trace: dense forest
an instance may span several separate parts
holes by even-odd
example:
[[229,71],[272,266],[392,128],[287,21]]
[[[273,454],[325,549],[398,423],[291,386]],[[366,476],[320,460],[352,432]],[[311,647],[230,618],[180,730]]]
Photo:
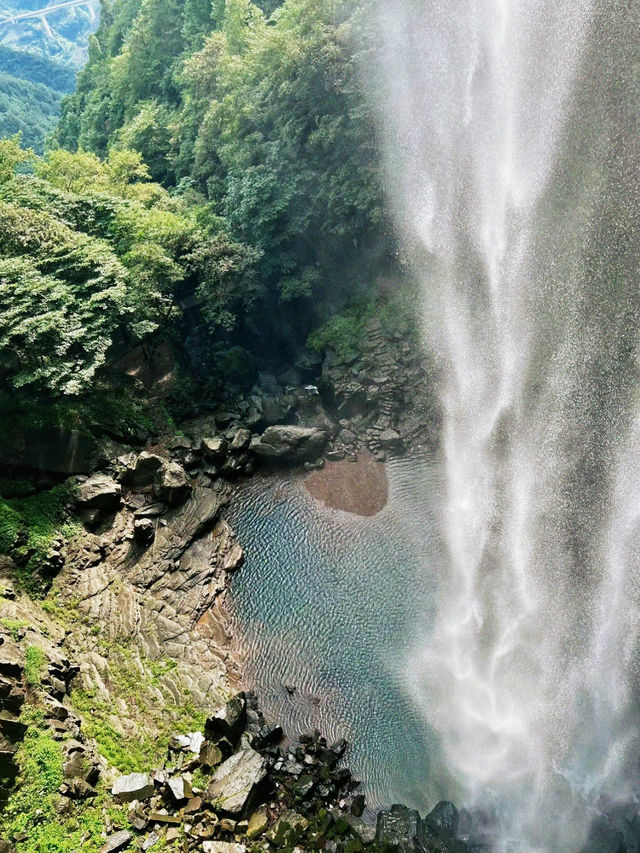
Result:
[[77,91],[64,100],[60,123],[45,157],[37,158],[15,138],[4,139],[0,153],[1,279],[0,355],[2,399],[34,419],[34,400],[59,419],[91,420],[95,400],[126,393],[126,383],[113,382],[113,364],[135,346],[150,360],[156,342],[168,340],[175,358],[175,388],[169,402],[178,416],[188,412],[190,398],[214,403],[222,382],[252,380],[257,360],[286,367],[308,343],[348,346],[361,318],[375,306],[387,270],[395,264],[392,237],[384,215],[374,116],[359,87],[354,53],[367,48],[355,35],[361,4],[331,0],[297,0],[256,4],[243,0],[117,0],[104,7],[99,30],[91,40],[89,62],[79,77]]

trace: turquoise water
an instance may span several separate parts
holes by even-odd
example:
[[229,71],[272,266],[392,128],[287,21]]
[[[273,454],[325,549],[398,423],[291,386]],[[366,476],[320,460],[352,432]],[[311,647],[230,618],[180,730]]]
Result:
[[386,508],[374,518],[363,518],[328,508],[307,495],[302,478],[257,478],[239,491],[229,519],[245,549],[247,559],[232,588],[237,624],[249,653],[247,678],[259,694],[266,714],[283,723],[289,736],[317,727],[331,739],[345,736],[350,744],[349,765],[364,780],[372,806],[401,801],[426,810],[440,794],[429,780],[443,775],[432,771],[439,752],[412,697],[416,686],[408,662],[417,639],[423,639],[434,610],[442,553],[435,510],[440,482],[438,465],[413,459],[389,464],[390,498]]

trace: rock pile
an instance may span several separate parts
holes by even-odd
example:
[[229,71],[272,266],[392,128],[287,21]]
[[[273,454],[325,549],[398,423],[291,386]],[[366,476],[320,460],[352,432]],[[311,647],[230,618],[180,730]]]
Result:
[[134,773],[117,779],[111,792],[116,801],[129,804],[129,821],[134,830],[118,829],[107,840],[101,853],[113,853],[134,843],[143,850],[174,843],[182,850],[197,850],[206,853],[243,853],[257,851],[327,850],[331,853],[356,853],[363,850],[397,850],[406,853],[459,853],[472,849],[456,838],[459,814],[452,804],[440,803],[424,822],[417,813],[399,805],[377,815],[377,824],[364,819],[365,798],[356,794],[359,784],[341,763],[347,745],[344,741],[329,745],[317,732],[301,737],[298,746],[284,747],[282,729],[266,723],[252,695],[239,694],[211,715],[203,732],[173,737],[165,766],[150,774]]

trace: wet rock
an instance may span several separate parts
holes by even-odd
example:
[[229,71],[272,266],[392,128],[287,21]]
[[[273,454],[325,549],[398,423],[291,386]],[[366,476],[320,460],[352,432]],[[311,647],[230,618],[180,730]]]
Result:
[[220,766],[214,776],[204,797],[205,802],[215,803],[223,810],[232,814],[240,814],[249,803],[257,787],[264,779],[266,775],[266,759],[251,748],[247,748],[235,753]]
[[158,477],[154,486],[154,493],[158,499],[166,503],[171,506],[177,506],[183,504],[190,496],[192,491],[192,487],[183,468],[178,463],[172,462],[164,467]]
[[446,801],[440,801],[424,820],[424,828],[428,834],[440,839],[445,840],[456,838],[458,834],[460,816],[458,810],[453,803]]
[[396,804],[392,806],[390,810],[378,814],[375,839],[378,844],[386,844],[394,846],[399,853],[421,853],[425,845],[425,833],[418,811],[409,809],[405,806]]
[[261,750],[270,746],[274,746],[280,743],[283,737],[283,731],[280,726],[272,725],[266,725],[259,730],[253,738],[251,744],[254,749]]
[[205,724],[205,734],[214,740],[225,738],[234,744],[238,740],[246,723],[246,698],[244,693],[240,693],[224,705],[220,706],[207,720]]
[[350,829],[352,834],[359,839],[364,844],[372,844],[376,839],[376,827],[368,823],[359,816],[345,814],[343,817]]
[[323,430],[311,427],[279,425],[268,427],[260,438],[255,438],[251,443],[251,450],[257,455],[267,461],[283,464],[295,464],[316,459],[323,451],[328,439],[327,433]]
[[131,802],[134,800],[145,800],[150,798],[154,792],[154,787],[152,779],[148,774],[142,773],[133,773],[128,775],[119,777],[115,782],[112,789],[112,795],[122,802]]
[[85,510],[115,510],[120,506],[122,490],[120,485],[112,478],[104,474],[97,474],[77,486],[76,495],[76,502],[79,508]]
[[155,526],[153,522],[150,518],[139,518],[134,521],[134,539],[140,544],[146,547],[152,543],[155,537]]
[[356,817],[361,817],[364,811],[365,805],[365,799],[364,795],[357,795],[352,802],[350,810],[352,815]]
[[127,847],[130,843],[132,839],[131,833],[125,830],[124,830],[111,835],[100,849],[100,853],[114,853]]

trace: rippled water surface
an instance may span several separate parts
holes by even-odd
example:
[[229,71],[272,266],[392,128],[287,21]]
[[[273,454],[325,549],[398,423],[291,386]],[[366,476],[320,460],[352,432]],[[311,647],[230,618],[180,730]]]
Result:
[[439,465],[414,459],[389,464],[390,498],[384,510],[373,518],[363,518],[325,507],[306,493],[302,477],[253,479],[236,497],[230,519],[248,557],[232,588],[237,622],[249,651],[248,678],[259,694],[266,714],[286,725],[288,736],[317,726],[331,739],[343,736],[351,743],[349,763],[355,774],[366,780],[371,805],[403,801],[425,810],[438,793],[427,789],[430,763],[438,759],[421,714],[411,703],[411,673],[407,671],[408,650],[429,623],[443,559],[435,511],[440,484]]

